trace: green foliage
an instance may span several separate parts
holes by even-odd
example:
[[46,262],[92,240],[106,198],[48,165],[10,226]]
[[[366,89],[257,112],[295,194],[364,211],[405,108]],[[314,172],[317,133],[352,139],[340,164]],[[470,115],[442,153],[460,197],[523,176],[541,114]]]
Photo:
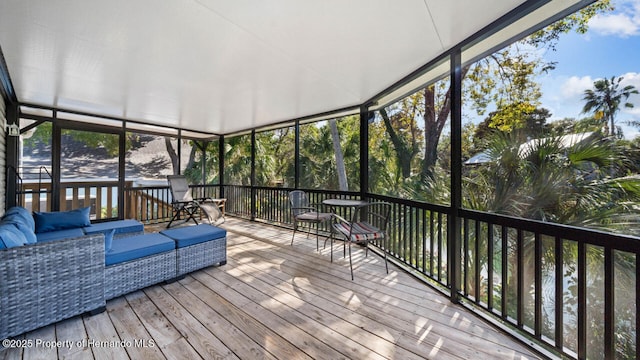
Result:
[[[301,125],[300,138],[300,188],[318,188],[334,190],[339,190],[339,184],[335,154],[332,140],[328,123],[324,122]],[[337,120],[337,124],[349,185],[349,189],[356,192],[359,188],[360,154],[359,145],[360,141],[359,126],[359,116],[348,116]]]
[[583,109],[583,113],[595,113],[595,118],[602,120],[604,128],[607,129],[610,136],[614,136],[616,131],[615,122],[615,116],[619,111],[621,106],[628,108],[633,108],[633,104],[626,101],[630,95],[639,93],[637,89],[632,85],[628,85],[620,89],[620,84],[624,77],[611,77],[611,79],[604,78],[594,81],[594,88],[585,90],[583,99],[585,102]]
[[47,121],[42,123],[36,127],[32,135],[28,138],[24,138],[24,147],[35,148],[39,146],[50,146],[52,137],[52,123]]
[[108,155],[114,157],[119,155],[119,136],[113,134],[76,130],[65,130],[62,134],[68,136],[75,141],[80,142],[92,149],[96,149],[101,148],[105,149]]
[[623,173],[623,169],[628,160],[622,157],[623,153],[617,143],[604,139],[596,133],[572,144],[568,144],[561,136],[551,136],[527,141],[521,130],[509,133],[495,132],[486,150],[493,162],[471,170],[464,181],[465,206],[475,209],[500,213],[520,217],[635,234],[640,223],[640,214],[631,204],[639,200],[640,178],[632,176],[623,177],[611,176]]
[[585,34],[588,30],[588,23],[591,18],[598,14],[613,11],[614,7],[609,0],[599,0],[588,6],[583,8],[577,12],[570,15],[534,33],[525,39],[525,42],[538,48],[545,47],[554,50],[558,40],[562,34],[568,33],[572,30],[580,34]]
[[262,186],[280,186],[291,187],[293,186],[295,166],[294,160],[295,142],[295,130],[291,127],[286,128],[262,132],[256,134],[256,154],[265,159],[256,159],[256,184]]
[[251,134],[242,135],[228,138],[225,138],[225,147],[224,151],[225,161],[224,183],[232,185],[251,185]]

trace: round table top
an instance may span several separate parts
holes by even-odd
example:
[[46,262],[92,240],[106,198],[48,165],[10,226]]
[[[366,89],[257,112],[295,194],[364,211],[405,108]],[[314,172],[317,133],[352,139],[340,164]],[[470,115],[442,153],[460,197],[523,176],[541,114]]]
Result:
[[363,205],[368,204],[368,202],[363,200],[359,200],[339,199],[327,199],[323,201],[323,205],[342,207],[354,207]]

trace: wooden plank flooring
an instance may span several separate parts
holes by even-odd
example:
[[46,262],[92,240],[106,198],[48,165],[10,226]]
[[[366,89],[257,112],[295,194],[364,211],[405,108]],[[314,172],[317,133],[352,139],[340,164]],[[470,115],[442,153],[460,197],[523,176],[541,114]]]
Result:
[[330,262],[329,247],[316,253],[314,236],[297,235],[293,246],[289,246],[292,233],[285,229],[229,218],[222,226],[228,230],[228,264],[195,272],[177,282],[150,287],[107,302],[107,312],[92,316],[80,316],[25,334],[21,338],[37,341],[58,341],[72,346],[45,348],[44,344],[25,349],[5,349],[0,351],[0,359],[126,359],[413,359],[474,359],[478,358],[529,359],[537,357],[522,345],[469,313],[391,264],[386,275],[383,259],[371,253],[366,259],[362,250],[354,251],[355,282],[351,280],[348,259],[342,258],[341,242],[334,250],[334,263]]

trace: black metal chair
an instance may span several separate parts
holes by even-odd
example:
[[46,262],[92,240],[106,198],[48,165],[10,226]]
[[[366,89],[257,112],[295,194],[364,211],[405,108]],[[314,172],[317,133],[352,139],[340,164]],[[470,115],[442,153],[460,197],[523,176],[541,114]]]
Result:
[[294,230],[291,242],[292,246],[295,236],[295,234],[298,229],[299,223],[306,223],[309,225],[307,235],[308,236],[311,230],[311,225],[316,224],[316,240],[317,250],[319,250],[319,232],[318,225],[327,222],[331,219],[332,214],[318,211],[317,205],[309,203],[309,200],[306,192],[299,190],[289,192],[289,197],[291,209],[291,213],[294,224]]
[[174,211],[173,217],[167,226],[168,229],[175,220],[179,219],[184,216],[186,222],[193,220],[197,226],[198,222],[195,216],[204,213],[211,224],[217,223],[221,218],[223,223],[225,219],[220,209],[221,205],[223,206],[226,199],[200,198],[193,198],[186,177],[182,175],[168,175],[167,177],[172,197],[171,203]]
[[345,237],[345,241],[343,247],[343,256],[346,256],[346,248],[348,243],[349,253],[349,258],[352,281],[354,278],[351,244],[356,243],[365,247],[365,257],[368,256],[368,243],[374,241],[383,241],[382,247],[384,252],[385,266],[388,275],[388,266],[387,253],[389,238],[387,231],[391,208],[391,204],[384,202],[375,202],[357,206],[353,212],[351,222],[333,213],[335,221],[332,225],[331,244],[331,261],[333,261],[333,233],[339,233]]

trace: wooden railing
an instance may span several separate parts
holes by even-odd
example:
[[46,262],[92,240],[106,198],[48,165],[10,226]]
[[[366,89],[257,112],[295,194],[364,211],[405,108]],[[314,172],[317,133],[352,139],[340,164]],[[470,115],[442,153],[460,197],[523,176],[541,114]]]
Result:
[[170,192],[168,186],[150,186],[146,187],[131,187],[125,188],[125,218],[136,219],[144,223],[150,223],[165,222],[170,220],[173,214],[173,209],[171,204]]
[[[65,181],[60,183],[60,198],[59,209],[63,211],[75,209],[83,207],[91,207],[90,212],[92,219],[103,219],[118,218],[118,206],[117,202],[118,188],[118,181],[102,181],[88,180],[86,181]],[[18,192],[18,203],[21,204],[30,211],[51,211],[53,198],[51,184],[50,182],[24,182]]]
[[519,333],[535,339],[565,356],[575,358],[640,358],[638,346],[640,323],[640,282],[640,269],[638,265],[640,253],[640,238],[569,226],[467,210],[459,213],[462,220],[461,285],[459,292],[465,299],[515,328]]

